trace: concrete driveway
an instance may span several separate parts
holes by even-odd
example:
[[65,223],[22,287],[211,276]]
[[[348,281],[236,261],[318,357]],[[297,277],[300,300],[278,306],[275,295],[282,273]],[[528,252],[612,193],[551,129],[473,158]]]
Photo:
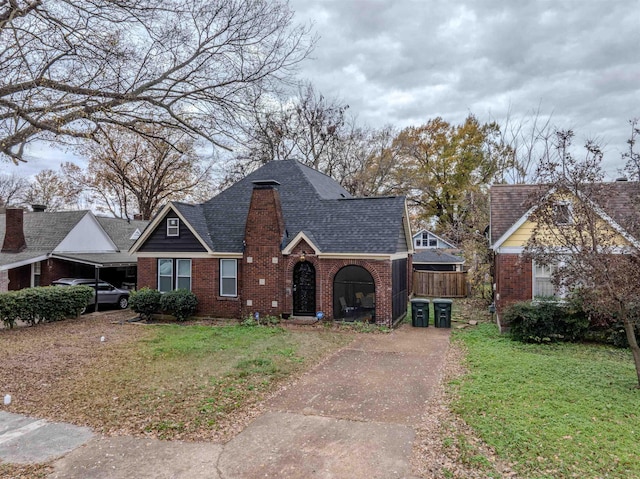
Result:
[[404,325],[390,334],[363,335],[304,376],[296,383],[269,402],[267,410],[227,444],[169,442],[123,437],[95,437],[55,462],[52,477],[60,479],[101,478],[119,479],[132,478],[238,479],[247,478],[328,478],[371,479],[411,478],[410,457],[415,434],[414,427],[420,420],[425,403],[431,398],[441,378],[445,354],[448,348],[450,331],[445,329],[419,328]]

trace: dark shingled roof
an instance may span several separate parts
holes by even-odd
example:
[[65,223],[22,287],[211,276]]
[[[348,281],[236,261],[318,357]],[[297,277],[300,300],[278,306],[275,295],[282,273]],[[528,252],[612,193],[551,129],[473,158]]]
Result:
[[173,204],[214,251],[223,252],[242,252],[247,214],[255,181],[277,181],[287,235],[283,247],[303,230],[322,252],[341,253],[370,253],[391,254],[397,251],[399,234],[405,210],[405,197],[354,198],[333,179],[294,160],[271,161],[204,204],[193,206],[177,203]]
[[[23,212],[23,227],[27,248],[19,253],[0,253],[0,265],[8,265],[50,254],[89,211],[84,209],[77,211],[45,212]],[[127,221],[122,219],[97,217],[98,222],[116,245],[122,253],[102,253],[99,257],[95,255],[91,262],[100,263],[113,262],[117,263],[124,262],[135,263],[135,258],[128,254],[128,250],[135,241],[130,238],[137,228],[142,232],[148,223],[147,221]],[[6,214],[0,214],[0,246],[4,240],[6,228]],[[85,262],[86,258],[79,255],[76,259]]]
[[[547,192],[550,187],[543,185],[493,185],[490,190],[491,234],[491,244],[493,244],[530,209],[533,198]],[[617,223],[637,238],[640,216],[638,208],[640,204],[640,186],[639,182],[619,181],[598,184],[602,191],[597,191],[593,197],[597,199],[597,205]]]
[[447,264],[452,263],[464,263],[464,258],[450,254],[436,249],[426,250],[417,251],[413,256],[413,264],[424,264],[443,263]]

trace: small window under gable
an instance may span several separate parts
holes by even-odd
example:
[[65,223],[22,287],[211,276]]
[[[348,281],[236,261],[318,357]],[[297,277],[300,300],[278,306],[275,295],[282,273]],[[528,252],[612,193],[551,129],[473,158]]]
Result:
[[571,204],[567,202],[558,202],[553,205],[553,209],[554,223],[557,225],[569,225],[573,223],[572,217]]
[[167,237],[178,237],[179,235],[179,218],[167,218]]

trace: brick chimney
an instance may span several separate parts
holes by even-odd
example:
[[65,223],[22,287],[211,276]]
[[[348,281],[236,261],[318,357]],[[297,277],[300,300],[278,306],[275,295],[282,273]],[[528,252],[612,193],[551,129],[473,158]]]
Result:
[[26,248],[26,242],[24,234],[23,219],[23,210],[19,208],[7,208],[5,216],[5,236],[1,251],[4,253],[18,253]]
[[[245,229],[245,249],[243,263],[239,268],[242,272],[243,304],[243,310],[249,313],[259,312],[263,316],[267,314],[276,316],[283,312],[285,307],[283,264],[283,257],[281,251],[281,246],[285,233],[285,227],[279,193],[277,189],[278,182],[271,180],[254,182],[254,187],[251,198]],[[247,304],[247,300],[251,301],[251,305]]]

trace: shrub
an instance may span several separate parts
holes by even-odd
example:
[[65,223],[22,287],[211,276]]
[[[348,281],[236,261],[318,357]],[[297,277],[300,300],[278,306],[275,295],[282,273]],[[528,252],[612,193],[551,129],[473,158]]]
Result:
[[15,317],[16,306],[15,293],[4,293],[0,295],[0,318],[6,327],[13,328],[15,325],[16,315]]
[[135,312],[139,314],[142,319],[151,319],[153,313],[157,312],[160,309],[161,293],[156,290],[148,288],[143,288],[137,291],[132,291],[130,295],[129,302],[130,308]]
[[160,306],[162,310],[170,313],[179,321],[183,321],[194,314],[197,308],[198,302],[197,298],[193,292],[185,289],[180,289],[167,292],[163,294],[160,300]]
[[589,326],[589,318],[583,311],[574,308],[571,304],[544,300],[517,303],[507,308],[503,316],[506,323],[510,324],[510,331],[513,339],[524,342],[535,342],[578,341],[584,338]]
[[48,321],[56,321],[75,316],[84,309],[94,294],[94,290],[89,286],[55,287],[48,286],[29,288],[13,292],[9,292],[0,294],[0,316],[5,325],[11,328],[15,325],[15,320],[21,320],[33,325]]

